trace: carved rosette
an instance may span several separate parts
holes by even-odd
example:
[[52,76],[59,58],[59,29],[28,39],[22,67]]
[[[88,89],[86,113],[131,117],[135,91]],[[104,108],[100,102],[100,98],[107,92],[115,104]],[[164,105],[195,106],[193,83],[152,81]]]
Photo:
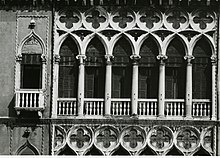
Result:
[[208,127],[210,128],[206,128],[202,131],[201,136],[201,144],[204,149],[210,153],[210,155],[213,155],[214,152],[213,151],[214,133],[213,127]]
[[102,126],[98,128],[95,132],[95,138],[94,143],[97,148],[104,153],[106,154],[104,155],[110,155],[119,145],[119,141],[118,136],[119,138],[119,133],[117,129],[111,126]]
[[67,139],[67,142],[70,147],[71,148],[79,154],[77,155],[82,155],[92,146],[93,142],[93,137],[94,139],[93,133],[91,129],[84,126],[73,126],[69,131]]
[[175,8],[168,10],[165,14],[164,25],[169,29],[173,30],[174,32],[177,31],[182,30],[187,28],[189,24],[189,17],[187,13],[181,9]]
[[163,20],[161,12],[158,11],[152,8],[145,8],[143,9],[137,13],[137,24],[141,29],[148,30],[155,30],[160,28],[163,24]]
[[83,22],[84,26],[88,29],[94,30],[99,29],[99,30],[102,29],[106,28],[108,25],[108,20],[109,20],[107,12],[102,8],[100,7],[96,7],[92,8],[85,12],[85,20]]
[[58,14],[54,17],[56,17],[55,20],[57,27],[66,31],[72,31],[78,29],[82,24],[82,18],[80,12],[76,10],[71,8],[66,8],[68,9],[62,10],[59,12],[55,14]]
[[135,17],[136,17],[133,11],[129,9],[125,8],[121,8],[117,10],[112,12],[110,16],[110,23],[113,28],[117,30],[125,30],[130,29],[135,26],[135,21],[136,21]]
[[122,130],[120,139],[121,145],[133,155],[134,155],[140,152],[145,146],[147,142],[146,139],[146,132],[141,127],[137,126],[130,126],[126,128],[125,128]]
[[200,144],[200,136],[199,132],[196,128],[190,127],[182,127],[181,129],[177,131],[176,135],[175,144],[178,149],[183,152],[187,154],[186,155],[193,152],[197,149]]
[[172,148],[173,144],[173,133],[171,129],[165,126],[155,126],[149,131],[148,136],[148,140],[147,138],[148,144],[154,151],[155,151],[160,154],[161,154]]
[[193,12],[192,13],[192,18],[190,19],[190,23],[193,29],[200,32],[205,32],[213,30],[215,27],[217,22],[215,13],[209,10],[205,9],[201,9],[197,10]]
[[53,146],[54,148],[54,152],[56,152],[63,148],[66,144],[66,134],[65,130],[61,127],[59,126],[55,126],[54,129],[54,138],[53,142],[54,142]]

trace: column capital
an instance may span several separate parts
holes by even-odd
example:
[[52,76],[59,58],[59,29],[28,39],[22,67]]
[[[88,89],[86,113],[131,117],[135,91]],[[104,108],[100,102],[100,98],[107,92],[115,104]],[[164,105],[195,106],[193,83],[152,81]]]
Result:
[[112,64],[112,59],[113,61],[114,57],[115,56],[108,54],[106,55],[105,56],[107,66],[108,65]]
[[212,65],[213,64],[217,64],[217,57],[214,53],[210,58],[211,60]]
[[130,58],[133,62],[133,64],[137,64],[141,57],[140,55],[134,54],[130,56]]
[[42,63],[46,63],[47,59],[45,55],[43,53],[41,56]]
[[22,60],[22,54],[19,54],[15,56],[15,60],[18,62],[21,62]]
[[54,61],[55,63],[59,63],[60,61],[60,55],[56,54],[54,56]]
[[79,60],[80,64],[83,64],[86,58],[86,56],[84,55],[77,55],[76,58],[77,59]]
[[164,61],[168,59],[168,57],[166,55],[160,54],[159,55],[155,57],[159,60],[160,60],[160,64],[164,64]]
[[192,63],[190,62],[196,58],[192,55],[186,55],[185,57],[184,55],[184,59],[188,62],[186,63]]

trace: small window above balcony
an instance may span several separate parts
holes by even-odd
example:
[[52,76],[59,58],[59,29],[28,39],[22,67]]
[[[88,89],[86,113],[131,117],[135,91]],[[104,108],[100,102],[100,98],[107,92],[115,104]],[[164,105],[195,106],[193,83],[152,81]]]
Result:
[[32,29],[31,32],[27,37],[25,37],[23,41],[18,48],[18,51],[16,57],[16,61],[15,84],[15,92],[16,98],[15,109],[18,115],[34,117],[36,112],[39,116],[42,116],[42,112],[45,108],[45,97],[44,93],[46,92],[46,69],[47,63],[46,61],[45,46],[43,41]]

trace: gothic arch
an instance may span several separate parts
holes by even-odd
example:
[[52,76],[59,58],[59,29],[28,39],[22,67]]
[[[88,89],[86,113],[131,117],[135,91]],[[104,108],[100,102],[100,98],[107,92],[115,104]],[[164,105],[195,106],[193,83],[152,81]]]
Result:
[[216,55],[215,50],[215,46],[214,45],[216,44],[214,44],[212,39],[208,36],[204,34],[202,34],[200,35],[192,41],[192,47],[191,45],[192,50],[192,54],[194,50],[196,45],[199,44],[197,43],[201,41],[199,40],[203,40],[206,41],[209,45],[209,46],[211,49],[211,53],[210,58],[213,54],[215,56]]
[[84,48],[85,46],[86,50],[85,48],[86,51],[89,44],[90,44],[92,40],[96,38],[101,42],[103,46],[105,51],[104,55],[108,54],[108,49],[107,42],[101,35],[97,33],[98,34],[93,34],[90,36],[89,37],[85,42]]
[[112,49],[113,47],[112,52],[113,55],[114,49],[115,47],[118,42],[123,39],[124,40],[126,40],[128,42],[131,49],[131,54],[129,55],[135,54],[135,50],[134,46],[132,42],[127,35],[126,35],[122,33],[118,35],[112,43]]
[[188,49],[186,41],[187,43],[187,41],[180,36],[175,34],[171,36],[167,41],[165,45],[165,49],[164,47],[165,51],[166,54],[164,55],[167,55],[167,50],[172,42],[176,39],[177,39],[182,43],[185,53],[186,56],[188,53]]
[[42,38],[36,34],[34,30],[32,30],[21,42],[18,48],[17,55],[18,56],[22,54],[22,49],[25,43],[26,42],[33,37],[34,38],[38,41],[41,47],[42,51],[42,55],[44,55],[45,56],[47,52],[46,53],[46,48],[45,43],[44,43]]
[[60,55],[60,50],[63,44],[66,40],[67,38],[71,38],[74,42],[76,45],[78,50],[78,54],[80,54],[81,50],[81,46],[80,46],[78,41],[76,37],[74,37],[76,36],[70,33],[66,33],[66,34],[61,35],[59,38],[58,42],[55,42],[58,44],[55,44],[55,53],[53,54],[57,54]]
[[152,39],[152,41],[154,41],[156,43],[158,51],[158,54],[157,55],[161,54],[162,50],[161,52],[161,45],[159,41],[160,39],[156,36],[153,34],[152,33],[145,35],[144,38],[141,39],[138,44],[138,52],[140,56],[140,51],[143,45],[147,40]]
[[25,143],[26,144],[24,144],[20,147],[18,149],[16,153],[16,155],[31,155],[29,154],[36,155],[40,155],[38,149],[34,146],[27,140]]

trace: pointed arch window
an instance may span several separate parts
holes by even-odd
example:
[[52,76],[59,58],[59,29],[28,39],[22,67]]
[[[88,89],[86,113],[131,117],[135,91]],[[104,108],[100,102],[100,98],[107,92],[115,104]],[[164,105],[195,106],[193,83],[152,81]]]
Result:
[[131,92],[132,74],[132,69],[130,61],[130,56],[132,53],[131,47],[129,43],[126,39],[122,37],[116,44],[113,51],[114,61],[112,67],[113,65],[112,72],[112,98],[130,98],[131,96]]
[[166,62],[165,81],[165,97],[168,99],[184,99],[185,97],[185,90],[186,76],[185,78],[186,72],[186,67],[184,59],[185,54],[184,47],[182,43],[179,38],[174,38],[169,45],[167,49],[167,54],[168,58]]
[[85,98],[104,98],[105,88],[105,60],[104,56],[105,54],[105,50],[103,45],[100,40],[96,37],[92,39],[87,48],[86,53],[85,72]]
[[140,50],[140,55],[141,57],[139,63],[138,90],[139,99],[140,98],[152,98],[156,99],[158,96],[158,76],[159,74],[158,69],[159,71],[157,60],[156,62],[156,57],[159,53],[158,54],[158,49],[157,45],[152,38],[148,38],[143,44]]
[[78,66],[76,58],[76,55],[78,55],[78,51],[77,47],[75,43],[72,39],[71,37],[67,37],[65,41],[63,43],[60,49],[60,59],[59,68],[58,95],[59,98],[76,98],[77,96],[78,74]]
[[193,96],[193,99],[211,99],[212,89],[212,69],[210,57],[211,57],[212,53],[210,45],[204,38],[201,38],[196,44],[193,51],[193,55],[195,58],[193,61],[193,88],[192,92]]
[[[44,103],[44,98],[46,96],[42,94],[46,92],[47,76],[47,70],[46,72],[47,65],[46,58],[47,60],[46,52],[46,48],[42,39],[32,30],[30,34],[26,37],[25,37],[18,48],[18,51],[16,57],[16,65],[15,70],[16,68],[15,74],[16,72],[15,83],[16,103],[15,108],[17,112],[18,116],[19,115],[21,110],[32,111],[38,111],[38,115],[42,116],[42,112],[45,108]],[[35,115],[29,115],[32,117]]]

